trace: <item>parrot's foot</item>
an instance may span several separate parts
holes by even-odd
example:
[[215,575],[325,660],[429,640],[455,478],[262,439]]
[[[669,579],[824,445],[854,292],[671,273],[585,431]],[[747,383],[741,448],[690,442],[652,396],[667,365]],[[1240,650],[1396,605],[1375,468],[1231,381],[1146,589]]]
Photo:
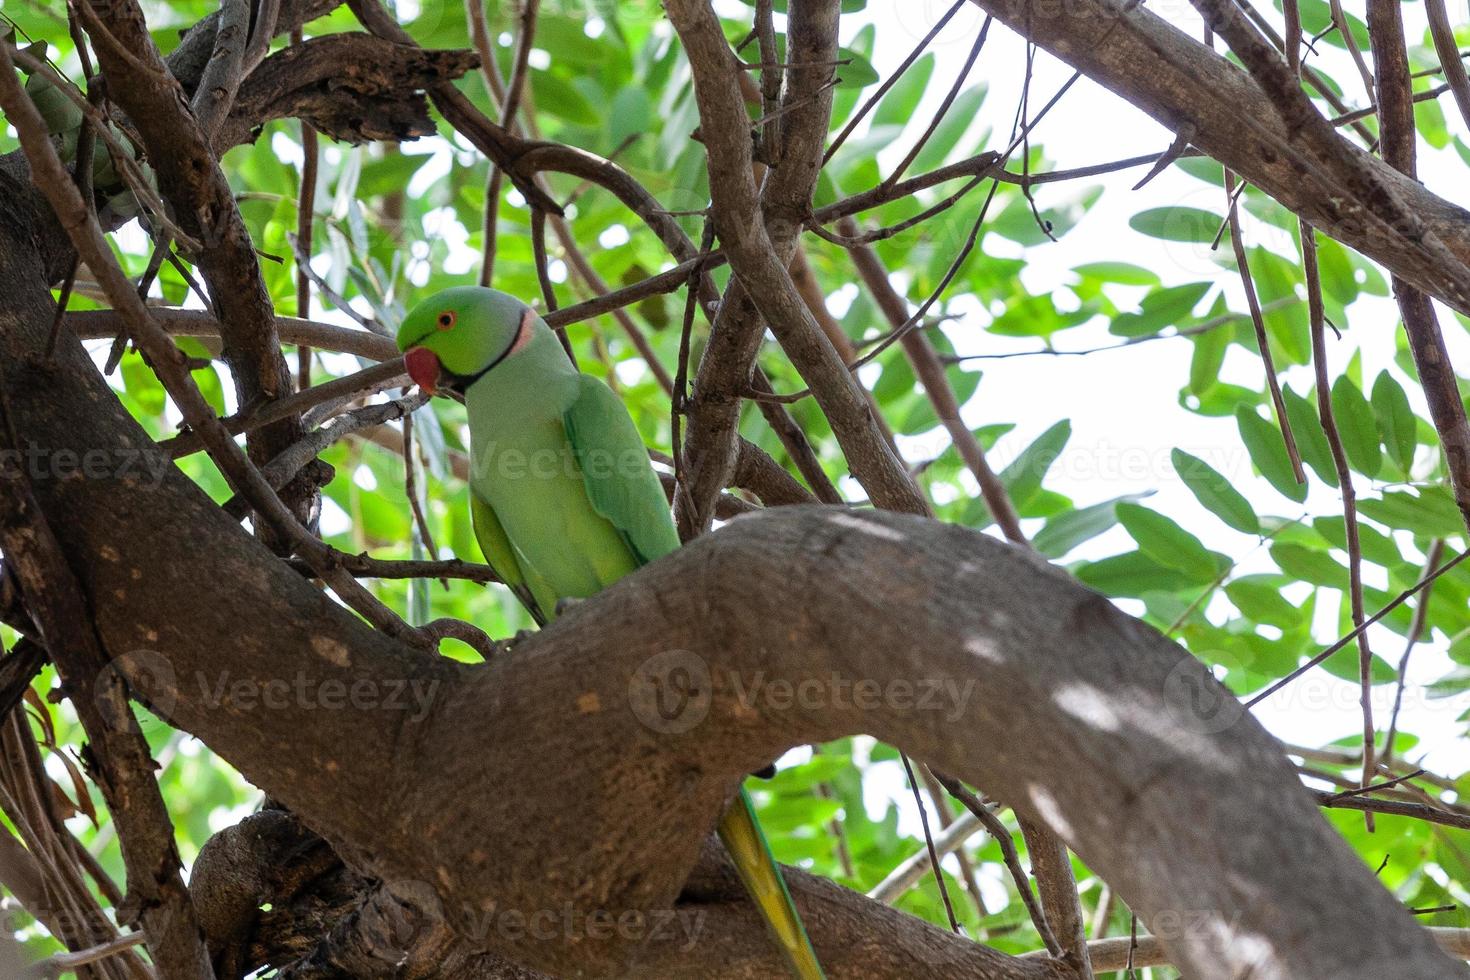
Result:
[[554,607],[555,614],[558,618],[586,600],[576,597],[564,597],[557,600]]

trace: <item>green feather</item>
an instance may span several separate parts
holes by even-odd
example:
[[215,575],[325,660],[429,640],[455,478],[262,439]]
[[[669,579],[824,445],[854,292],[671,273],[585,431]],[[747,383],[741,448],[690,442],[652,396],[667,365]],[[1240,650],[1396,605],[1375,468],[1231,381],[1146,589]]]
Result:
[[602,381],[587,375],[580,375],[578,395],[562,416],[566,437],[576,457],[592,509],[612,523],[640,566],[675,550],[680,544],[660,481],[650,465],[646,449],[624,405]]
[[538,625],[544,625],[549,620],[537,603],[516,557],[515,552],[492,507],[471,490],[470,496],[472,525],[486,562],[525,607]]

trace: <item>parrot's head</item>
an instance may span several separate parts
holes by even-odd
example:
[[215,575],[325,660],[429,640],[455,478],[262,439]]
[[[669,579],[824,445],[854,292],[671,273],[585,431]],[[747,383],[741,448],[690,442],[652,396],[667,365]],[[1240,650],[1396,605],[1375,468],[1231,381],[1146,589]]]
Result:
[[446,289],[420,302],[406,315],[397,333],[397,347],[404,352],[406,369],[414,382],[430,394],[441,386],[462,394],[469,385],[530,344],[541,321],[528,305],[507,293],[483,287],[468,286]]

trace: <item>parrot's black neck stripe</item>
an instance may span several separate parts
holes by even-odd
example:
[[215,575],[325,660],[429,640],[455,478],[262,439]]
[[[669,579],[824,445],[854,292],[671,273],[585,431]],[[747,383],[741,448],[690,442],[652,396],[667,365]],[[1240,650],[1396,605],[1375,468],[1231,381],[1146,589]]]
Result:
[[451,382],[448,386],[463,394],[472,385],[486,375],[526,342],[526,334],[534,315],[533,311],[528,306],[522,316],[517,330],[503,351],[484,368],[472,375],[463,375],[446,372]]

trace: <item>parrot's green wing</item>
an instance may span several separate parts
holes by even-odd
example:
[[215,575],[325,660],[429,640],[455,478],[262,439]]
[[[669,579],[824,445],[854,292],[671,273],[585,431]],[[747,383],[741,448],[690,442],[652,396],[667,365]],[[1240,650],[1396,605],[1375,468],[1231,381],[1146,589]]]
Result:
[[539,626],[544,626],[549,619],[538,605],[508,537],[492,507],[479,496],[472,488],[470,494],[472,526],[486,561],[522,603]]
[[596,512],[613,524],[641,566],[675,550],[680,543],[662,486],[648,459],[647,450],[625,406],[603,382],[589,375],[580,375],[578,395],[562,415],[566,436],[581,469],[588,498]]

